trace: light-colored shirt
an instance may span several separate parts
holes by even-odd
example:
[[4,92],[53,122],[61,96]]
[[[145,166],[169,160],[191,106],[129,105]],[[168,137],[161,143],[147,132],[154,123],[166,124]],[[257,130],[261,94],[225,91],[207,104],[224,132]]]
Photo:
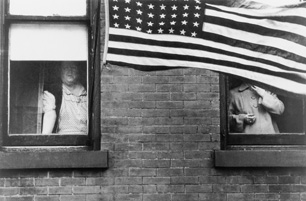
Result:
[[[229,108],[230,122],[231,126],[235,130],[232,132],[239,132],[253,134],[269,134],[280,133],[277,125],[270,113],[278,115],[282,114],[284,110],[284,104],[278,99],[276,95],[268,91],[264,93],[263,97],[259,96],[256,92],[250,89],[250,86],[245,83],[235,88],[230,91],[230,99]],[[256,121],[252,124],[246,124],[243,120],[239,119],[239,114],[252,114],[256,116]]]
[[[69,91],[69,89],[62,85],[62,100],[61,107],[59,112],[58,123],[57,133],[62,134],[87,134],[88,129],[87,123],[88,115],[87,93],[84,86],[79,96],[76,96]],[[51,110],[55,110],[56,106],[55,105],[55,99],[53,95],[49,93],[49,97],[44,97],[44,112]]]

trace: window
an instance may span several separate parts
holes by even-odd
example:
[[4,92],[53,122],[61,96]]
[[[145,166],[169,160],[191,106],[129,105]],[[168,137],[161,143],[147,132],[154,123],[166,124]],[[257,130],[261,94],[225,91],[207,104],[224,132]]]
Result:
[[[230,112],[231,96],[230,90],[240,86],[241,82],[247,82],[232,76],[220,75],[220,106],[221,120],[220,124],[221,142],[221,150],[215,150],[215,166],[218,167],[297,167],[305,167],[306,154],[304,150],[306,142],[305,127],[305,99],[302,97],[293,97],[292,95],[285,93],[276,94],[279,100],[283,102],[285,109],[281,115],[271,115],[278,127],[279,132],[274,133],[264,132],[249,132],[251,133],[238,132],[232,129],[230,123],[230,117],[232,113]],[[261,85],[261,87],[271,91],[267,86]],[[259,105],[253,104],[252,107],[256,107]],[[241,92],[246,88],[241,88]],[[259,100],[254,99],[254,103]]]
[[[22,0],[7,0],[0,2],[2,11],[0,16],[1,22],[1,68],[0,72],[1,92],[2,96],[0,101],[1,107],[1,137],[3,146],[77,146],[96,150],[100,150],[100,129],[99,118],[100,114],[99,84],[99,56],[100,52],[99,43],[99,1],[77,0]],[[64,69],[71,72],[76,71],[78,91],[73,91],[63,79]],[[51,132],[43,132],[48,123],[46,119],[50,110],[54,111],[56,116],[53,120]],[[75,121],[70,117],[72,111]],[[52,94],[51,99],[46,93]],[[74,103],[69,105],[69,101]]]
[[[223,146],[224,149],[233,149],[245,148],[248,146],[267,147],[278,146],[288,146],[305,145],[305,100],[301,97],[293,97],[292,94],[284,93],[272,93],[271,90],[265,89],[269,96],[275,99],[275,110],[265,113],[269,110],[258,104],[259,98],[254,92],[252,97],[245,97],[251,92],[250,85],[255,83],[248,83],[232,76],[221,76],[221,100],[227,100],[222,102],[221,106],[222,118],[221,122],[222,126]],[[243,116],[238,120],[238,115],[248,113],[248,111],[259,111],[255,118],[254,122],[247,123]],[[233,93],[240,97],[234,100]],[[266,87],[262,85],[261,88]],[[236,122],[240,121],[240,124]],[[236,119],[233,118],[234,115]]]

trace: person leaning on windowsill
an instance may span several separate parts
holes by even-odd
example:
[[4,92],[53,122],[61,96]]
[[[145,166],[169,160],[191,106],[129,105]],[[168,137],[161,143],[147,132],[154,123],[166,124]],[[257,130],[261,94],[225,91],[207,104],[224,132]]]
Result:
[[283,102],[274,94],[268,91],[256,86],[246,83],[242,83],[241,85],[231,90],[230,91],[229,116],[229,120],[231,131],[232,132],[246,133],[253,134],[270,134],[279,133],[278,127],[271,114],[280,115],[284,112],[285,108]]
[[54,85],[53,89],[45,90],[43,96],[43,109],[44,113],[43,122],[42,134],[47,134],[56,133],[63,134],[61,133],[70,134],[87,134],[87,93],[84,87],[80,82],[80,73],[77,65],[73,62],[62,62],[61,67],[61,78],[62,84]]

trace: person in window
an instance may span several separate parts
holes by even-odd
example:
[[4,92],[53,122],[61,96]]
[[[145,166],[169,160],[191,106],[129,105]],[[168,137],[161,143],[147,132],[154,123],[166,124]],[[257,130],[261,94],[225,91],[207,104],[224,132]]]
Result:
[[87,93],[84,87],[80,81],[80,76],[79,67],[76,62],[61,62],[61,84],[55,85],[44,90],[43,99],[43,113],[44,111],[42,134],[58,133],[61,134],[87,134]]
[[229,118],[230,128],[232,132],[246,133],[253,134],[269,134],[280,133],[277,125],[273,118],[273,115],[281,115],[284,111],[285,108],[283,102],[274,94],[257,86],[252,85],[247,83],[242,83],[241,85],[230,90],[229,109]]

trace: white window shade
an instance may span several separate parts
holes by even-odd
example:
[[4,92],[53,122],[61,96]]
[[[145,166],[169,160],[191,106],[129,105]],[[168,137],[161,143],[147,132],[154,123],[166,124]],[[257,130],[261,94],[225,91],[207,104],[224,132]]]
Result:
[[10,0],[9,7],[9,13],[13,15],[42,16],[85,16],[86,14],[86,0]]
[[73,25],[69,24],[12,24],[10,28],[9,37],[10,44],[9,45],[9,60],[35,60],[42,61],[79,60],[88,60],[88,31],[86,26],[78,24]]

